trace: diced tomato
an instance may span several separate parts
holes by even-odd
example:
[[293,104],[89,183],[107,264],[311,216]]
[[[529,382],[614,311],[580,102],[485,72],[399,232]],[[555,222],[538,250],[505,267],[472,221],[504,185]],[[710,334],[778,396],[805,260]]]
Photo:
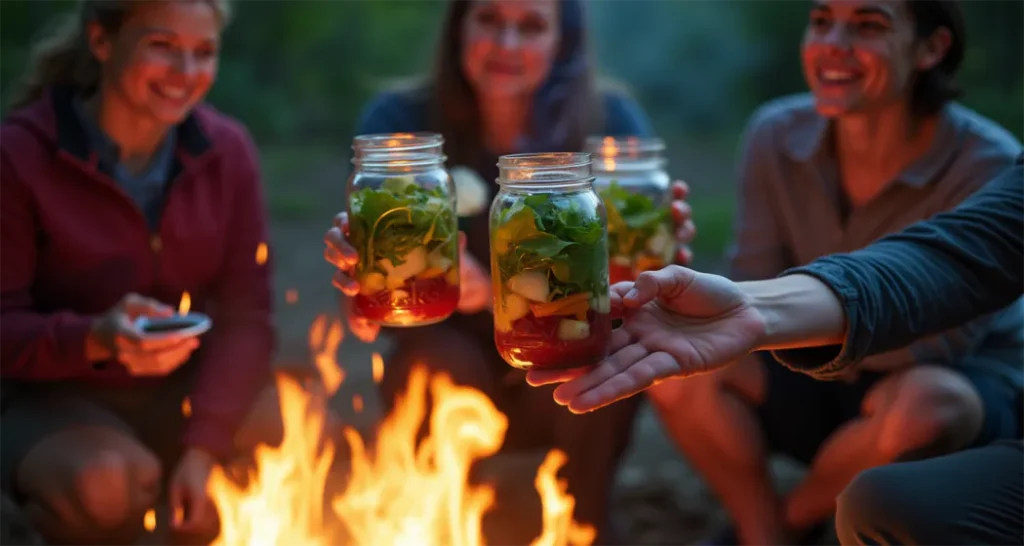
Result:
[[354,309],[356,313],[370,320],[388,326],[415,326],[435,323],[444,320],[454,312],[457,307],[460,296],[460,287],[442,276],[426,279],[409,279],[402,286],[395,290],[384,290],[372,295],[358,295],[353,298]]
[[562,316],[539,317],[531,313],[520,319],[513,322],[511,330],[506,332],[495,331],[495,340],[499,353],[511,366],[523,369],[568,369],[596,365],[608,355],[607,345],[611,332],[611,318],[609,314],[603,314],[590,310],[585,315],[586,322],[589,326],[589,334],[585,339],[565,340],[559,338],[559,324],[568,317]]
[[633,273],[633,269],[631,265],[621,265],[614,263],[609,263],[609,271],[610,283],[613,284],[620,282],[635,280]]

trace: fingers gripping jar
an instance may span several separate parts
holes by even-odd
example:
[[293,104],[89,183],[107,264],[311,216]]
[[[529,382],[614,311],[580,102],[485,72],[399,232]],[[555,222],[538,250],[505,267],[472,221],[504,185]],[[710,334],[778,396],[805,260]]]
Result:
[[603,204],[593,189],[589,153],[546,153],[502,156],[499,160],[499,191],[492,203],[490,212],[491,268],[495,305],[495,340],[499,353],[511,366],[524,369],[565,369],[595,365],[607,356],[607,345],[611,330],[606,215]]
[[608,137],[590,137],[585,147],[593,156],[594,185],[606,208],[608,217],[610,271],[611,283],[634,280],[643,271],[660,269],[672,263],[676,250],[671,211],[671,180],[665,169],[665,161],[662,156],[664,145],[660,139],[631,137],[620,138]]
[[355,169],[348,181],[349,240],[361,256],[354,272],[360,286],[360,293],[353,298],[353,311],[359,315],[385,326],[398,327],[420,326],[440,322],[454,313],[459,301],[459,256],[455,194],[453,181],[444,167],[443,138],[434,133],[358,135],[353,144]]

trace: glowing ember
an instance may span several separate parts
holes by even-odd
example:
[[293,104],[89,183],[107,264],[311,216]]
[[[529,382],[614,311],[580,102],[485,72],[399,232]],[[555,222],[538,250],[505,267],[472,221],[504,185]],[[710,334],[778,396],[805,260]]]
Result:
[[285,297],[286,303],[290,304],[294,304],[298,302],[298,291],[294,289],[287,289],[285,292]]
[[372,354],[372,373],[373,381],[378,384],[382,381],[383,377],[384,369],[384,363],[382,358],[380,354],[376,352]]
[[261,265],[265,264],[268,258],[268,248],[266,242],[262,242],[257,246],[256,255],[256,260],[257,264]]
[[361,413],[364,408],[364,402],[362,396],[358,394],[354,394],[352,401],[353,409],[356,413]]
[[182,406],[181,408],[183,416],[187,418],[191,416],[192,410],[190,400],[188,397],[185,397],[182,402]]
[[183,294],[179,304],[179,308],[178,311],[180,315],[186,315],[189,313],[191,306],[191,300],[189,292],[185,291]]
[[[473,462],[498,452],[507,428],[507,419],[484,394],[472,388],[457,386],[445,375],[429,377],[426,366],[417,363],[410,375],[407,392],[398,399],[394,411],[380,424],[373,449],[366,447],[362,438],[352,427],[343,431],[351,454],[350,473],[341,493],[325,498],[326,481],[336,448],[331,439],[319,437],[326,416],[323,400],[308,393],[299,383],[283,374],[277,376],[284,437],[279,447],[259,445],[254,454],[255,467],[244,486],[234,482],[222,468],[215,468],[207,487],[220,515],[221,533],[212,546],[324,546],[343,543],[348,546],[483,546],[482,517],[494,504],[494,490],[486,485],[471,485],[467,479]],[[587,546],[594,540],[594,529],[572,521],[573,500],[555,474],[566,461],[563,453],[553,450],[538,470],[536,486],[543,504],[543,532],[530,546]],[[333,330],[321,316],[313,326],[309,340],[317,340],[317,369],[339,368],[330,351]],[[417,447],[416,440],[427,411],[427,389],[433,402],[427,436]]]
[[156,526],[156,515],[154,509],[149,509],[144,516],[144,528],[147,532],[151,532],[155,530]]

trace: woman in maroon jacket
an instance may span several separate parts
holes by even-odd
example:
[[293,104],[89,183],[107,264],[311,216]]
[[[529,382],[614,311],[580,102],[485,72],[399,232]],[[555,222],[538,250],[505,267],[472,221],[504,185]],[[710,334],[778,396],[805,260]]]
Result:
[[[39,50],[12,114],[3,122],[0,140],[0,246],[3,250],[0,310],[0,361],[4,388],[0,435],[0,463],[5,493],[14,496],[49,542],[131,544],[167,478],[175,529],[188,533],[215,527],[215,512],[204,490],[211,466],[238,449],[233,439],[268,378],[273,344],[270,269],[265,257],[266,221],[255,148],[244,126],[201,102],[216,77],[219,37],[228,15],[223,0],[155,2],[84,0],[78,17]],[[143,339],[132,323],[136,317],[169,315],[187,290],[194,309],[211,314],[214,328],[202,338],[179,337],[157,342]],[[182,411],[186,396],[191,411]]]

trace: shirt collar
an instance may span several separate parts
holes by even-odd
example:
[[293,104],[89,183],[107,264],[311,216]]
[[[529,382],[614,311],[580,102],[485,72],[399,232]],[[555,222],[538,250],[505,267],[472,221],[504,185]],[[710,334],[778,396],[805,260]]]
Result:
[[[912,187],[923,187],[936,178],[954,158],[956,150],[960,147],[962,139],[962,128],[958,125],[955,110],[958,106],[954,104],[947,104],[939,114],[939,121],[934,139],[930,148],[925,154],[897,175],[896,180]],[[801,162],[819,161],[827,159],[826,154],[831,153],[827,144],[830,137],[831,121],[815,113],[803,123],[790,127],[784,139],[784,146],[787,153],[794,159]]]

